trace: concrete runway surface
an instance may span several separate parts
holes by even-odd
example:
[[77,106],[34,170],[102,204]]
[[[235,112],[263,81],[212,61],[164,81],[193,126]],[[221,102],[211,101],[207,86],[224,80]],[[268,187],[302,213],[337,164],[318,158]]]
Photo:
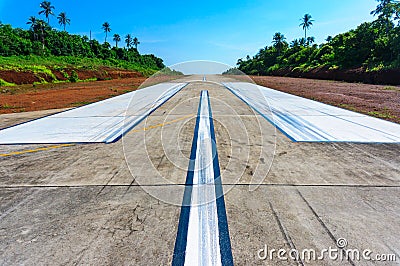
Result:
[[88,105],[56,114],[8,128],[0,131],[0,144],[20,144],[75,143],[111,143],[117,141],[127,132],[143,120],[151,113],[185,86],[187,84],[171,83],[163,83],[152,86]]
[[[216,144],[211,143],[218,153],[219,165],[231,252],[234,265],[398,265],[400,258],[400,144],[377,143],[293,142],[220,83],[236,81],[228,77],[216,76],[190,76],[178,81],[188,85],[156,110],[119,141],[111,144],[0,145],[0,262],[5,265],[70,265],[85,264],[164,265],[174,263],[174,255],[183,202],[187,183],[188,167],[191,159],[201,91],[208,90]],[[371,250],[370,256],[394,254],[397,261],[376,262],[365,260],[314,259],[304,258],[281,260],[272,252],[272,259],[263,257],[266,244],[269,250],[314,249],[318,252],[333,247],[345,239],[347,244],[343,250]],[[0,129],[59,111],[51,111],[0,115]]]

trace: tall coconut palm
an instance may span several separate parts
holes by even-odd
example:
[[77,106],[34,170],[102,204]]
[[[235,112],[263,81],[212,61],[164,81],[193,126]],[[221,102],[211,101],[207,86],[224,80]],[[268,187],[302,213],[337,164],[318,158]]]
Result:
[[371,15],[379,15],[383,14],[389,10],[386,9],[392,5],[394,1],[392,0],[378,0],[376,1],[380,3],[379,4],[376,8],[375,10],[371,11]]
[[279,32],[278,32],[273,36],[273,40],[272,43],[274,43],[274,47],[277,49],[278,53],[279,56],[280,54],[284,44],[285,39],[286,39],[284,35]]
[[113,41],[117,42],[116,43],[116,48],[118,48],[118,42],[122,41],[121,40],[121,38],[119,34],[114,34],[113,37]]
[[111,32],[110,24],[108,22],[104,22],[102,26],[102,28],[105,33],[105,42],[107,42],[107,36],[109,32]]
[[140,43],[137,37],[136,36],[133,40],[133,45],[135,46],[136,50],[137,48]]
[[130,34],[127,34],[125,38],[125,42],[128,49],[129,49],[132,44],[132,38]]
[[36,42],[37,39],[37,32],[36,34],[37,23],[38,19],[36,17],[32,16],[28,19],[28,22],[26,24],[30,25],[30,29],[33,33],[33,37]]
[[379,3],[375,10],[371,11],[371,14],[375,16],[376,15],[378,15],[378,20],[382,21],[384,22],[386,26],[386,30],[387,34],[389,33],[391,21],[393,15],[395,20],[398,19],[398,15],[400,12],[400,4],[398,1],[392,0],[377,0]]
[[36,21],[33,29],[35,33],[36,32],[39,31],[41,36],[42,44],[42,50],[46,49],[45,48],[45,32],[49,27],[49,25],[44,21],[40,19],[37,19]]
[[30,28],[32,29],[34,28],[36,24],[37,18],[33,16],[32,16],[27,20],[29,21],[25,24],[31,25]]
[[58,18],[59,25],[64,27],[64,31],[66,31],[66,26],[67,24],[70,25],[70,20],[67,16],[65,12],[61,12],[58,16],[57,18]]
[[303,18],[299,19],[303,22],[298,26],[302,27],[305,32],[305,39],[307,39],[307,29],[309,29],[313,24],[312,16],[309,14],[305,14]]
[[50,15],[54,15],[53,10],[55,7],[50,4],[52,3],[48,1],[44,1],[40,4],[40,8],[44,9],[40,11],[39,14],[39,15],[44,14],[47,20],[48,25],[49,23],[49,17]]

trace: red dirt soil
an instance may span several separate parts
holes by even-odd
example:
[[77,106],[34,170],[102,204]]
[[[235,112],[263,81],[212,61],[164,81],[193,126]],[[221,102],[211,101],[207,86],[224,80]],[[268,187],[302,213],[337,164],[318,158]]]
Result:
[[267,76],[262,77],[258,76],[251,77],[257,84],[281,91],[318,101],[346,109],[359,112],[387,120],[394,122],[400,123],[400,87],[392,86],[372,85],[357,83],[351,83],[311,79]]
[[332,80],[350,82],[360,82],[368,84],[381,84],[396,85],[400,85],[400,69],[386,69],[375,71],[368,71],[364,68],[349,69],[345,70],[341,69],[331,69],[327,67],[318,67],[306,72],[299,70],[288,68],[277,70],[272,72],[272,76],[285,77],[304,78],[324,80]]
[[138,78],[134,78],[115,80],[100,81],[76,83],[54,84],[39,85],[34,88],[30,85],[26,85],[30,89],[22,88],[23,92],[17,92],[16,94],[4,93],[0,93],[0,114],[19,112],[64,108],[80,106],[86,104],[112,97],[131,91],[135,90],[147,79],[143,77]]
[[[116,79],[125,78],[131,78],[144,77],[141,73],[134,71],[125,70],[117,69],[106,67],[102,67],[96,70],[76,69],[71,68],[63,70],[71,77],[72,71],[76,72],[80,80],[85,80],[95,78],[98,80]],[[0,71],[0,78],[8,82],[13,83],[18,85],[27,84],[32,84],[35,82],[41,82],[41,80],[45,80],[47,82],[52,82],[55,80],[52,76],[41,73],[34,73],[30,71],[1,70]],[[60,81],[66,81],[67,79],[60,71],[55,69],[50,69],[56,78]]]

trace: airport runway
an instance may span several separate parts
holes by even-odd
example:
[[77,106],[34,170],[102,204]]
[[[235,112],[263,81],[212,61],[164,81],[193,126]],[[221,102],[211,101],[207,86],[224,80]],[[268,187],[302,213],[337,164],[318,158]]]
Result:
[[[259,259],[260,249],[307,249],[321,250],[336,247],[338,239],[345,238],[349,244],[344,249],[370,250],[375,254],[394,254],[400,262],[400,150],[398,125],[380,121],[368,125],[368,130],[361,130],[363,117],[353,114],[333,113],[342,109],[328,109],[326,116],[346,117],[346,123],[355,124],[357,134],[342,136],[333,134],[335,127],[318,126],[326,131],[315,134],[298,134],[305,125],[310,129],[316,115],[304,112],[298,116],[281,116],[284,105],[273,105],[262,89],[256,98],[244,92],[245,88],[228,77],[216,76],[191,76],[180,80],[176,91],[170,91],[166,101],[115,143],[78,144],[85,141],[55,141],[51,144],[0,145],[0,256],[2,264],[53,265],[99,264],[150,265],[192,265],[207,257],[206,264],[221,265],[280,265],[374,265],[373,262],[362,260],[278,260],[276,253],[272,259]],[[49,112],[35,112],[0,116],[0,129],[49,114]],[[190,177],[190,167],[200,164],[201,157],[206,166],[204,175]],[[193,202],[202,202],[200,195],[224,200],[207,202],[204,209]],[[296,112],[299,99],[291,97],[289,112]],[[42,143],[47,134],[35,134],[36,143]],[[200,100],[202,91],[208,91],[209,103]],[[267,98],[268,108],[260,110],[259,105]],[[201,219],[203,213],[208,213],[208,223]],[[378,265],[396,265],[396,262],[382,262]],[[343,128],[349,132],[352,125],[346,124]],[[312,136],[325,137],[316,141]],[[3,144],[9,140],[0,137]],[[226,195],[219,198],[222,189]],[[105,137],[98,142],[108,142]],[[10,131],[10,138],[16,135]]]

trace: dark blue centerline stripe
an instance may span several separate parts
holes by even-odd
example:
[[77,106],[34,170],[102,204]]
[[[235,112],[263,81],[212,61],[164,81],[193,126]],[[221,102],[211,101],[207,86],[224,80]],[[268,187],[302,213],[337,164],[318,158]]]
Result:
[[[201,105],[203,99],[201,94],[193,140],[189,164],[185,186],[183,201],[181,209],[180,217],[172,264],[174,266],[183,266],[185,263],[186,248],[187,244],[188,228],[190,216],[190,210],[195,164],[197,147],[198,133],[200,121]],[[226,212],[223,189],[221,179],[219,163],[216,145],[216,141],[212,116],[210,100],[207,92],[206,94],[209,106],[209,113],[212,147],[214,179],[215,187],[218,222],[219,240],[221,259],[221,263],[228,266],[233,265],[233,259]]]
[[214,180],[216,197],[216,201],[218,218],[219,240],[221,259],[222,265],[233,265],[233,258],[231,249],[231,245],[229,233],[227,216],[226,211],[224,197],[223,189],[220,171],[218,155],[216,144],[216,140],[213,121],[211,109],[211,104],[208,96],[210,127],[212,142],[212,153],[214,156],[213,160]]
[[183,200],[181,210],[179,222],[177,235],[175,245],[172,266],[183,266],[185,262],[186,249],[187,243],[188,228],[190,215],[190,209],[192,193],[193,179],[195,167],[196,153],[197,147],[198,133],[200,121],[201,106],[202,98],[201,94],[198,110],[191,151],[190,158],[186,180]]

